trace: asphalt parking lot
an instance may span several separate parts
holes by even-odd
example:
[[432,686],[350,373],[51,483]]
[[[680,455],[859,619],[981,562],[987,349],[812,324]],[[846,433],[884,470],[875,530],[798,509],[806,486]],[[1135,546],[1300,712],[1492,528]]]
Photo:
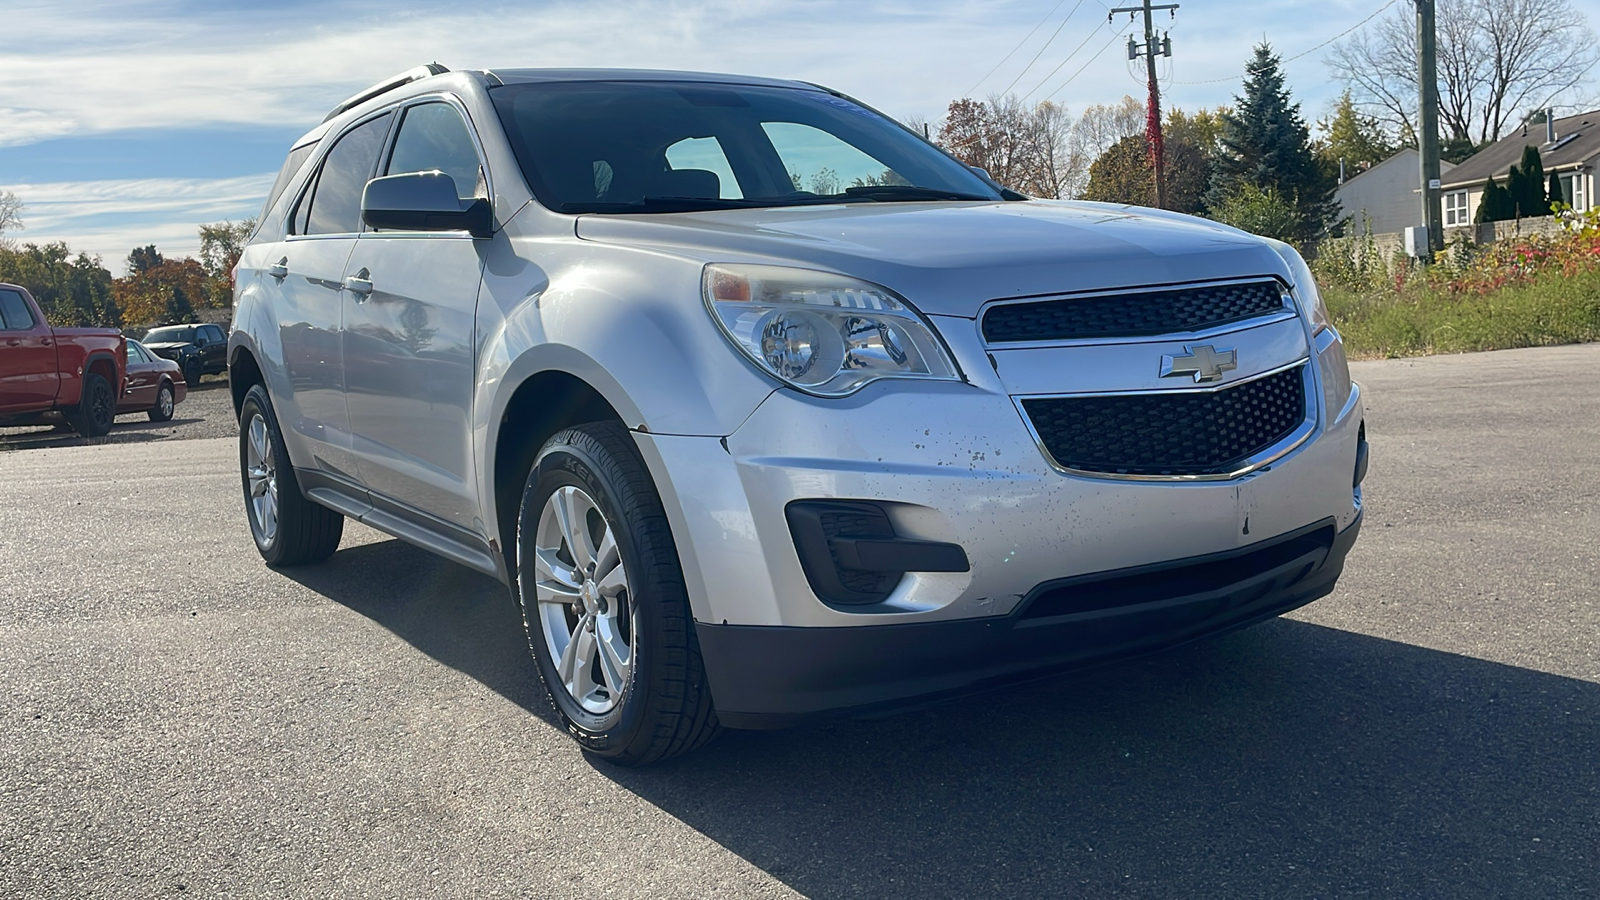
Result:
[[1373,456],[1365,528],[1337,593],[1286,618],[1165,655],[885,719],[837,722],[782,732],[728,733],[697,754],[643,771],[588,760],[551,723],[511,605],[497,584],[357,525],[328,564],[279,574],[260,564],[243,524],[233,441],[164,439],[0,452],[0,896],[1035,897],[1582,897],[1600,894],[1600,591],[1600,344],[1354,365],[1367,393]]

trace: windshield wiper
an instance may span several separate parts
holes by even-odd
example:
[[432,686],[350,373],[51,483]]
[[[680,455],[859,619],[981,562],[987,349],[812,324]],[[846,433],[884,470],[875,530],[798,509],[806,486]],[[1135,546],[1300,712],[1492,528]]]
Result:
[[871,185],[847,187],[844,191],[845,196],[851,198],[859,198],[882,202],[891,202],[913,200],[949,200],[972,201],[991,201],[996,198],[958,191],[910,185]]

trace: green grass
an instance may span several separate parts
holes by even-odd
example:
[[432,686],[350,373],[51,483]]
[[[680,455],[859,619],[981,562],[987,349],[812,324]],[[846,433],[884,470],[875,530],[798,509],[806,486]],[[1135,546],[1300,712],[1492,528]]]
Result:
[[1352,358],[1379,358],[1465,352],[1600,341],[1600,270],[1568,277],[1548,272],[1524,283],[1506,287],[1481,295],[1457,295],[1422,285],[1364,291],[1333,285],[1322,288],[1322,296]]

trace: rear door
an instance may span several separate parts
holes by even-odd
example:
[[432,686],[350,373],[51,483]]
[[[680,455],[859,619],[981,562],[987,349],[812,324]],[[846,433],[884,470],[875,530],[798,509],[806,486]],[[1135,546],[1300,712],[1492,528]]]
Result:
[[138,343],[129,340],[127,344],[126,391],[118,406],[130,410],[148,409],[154,405],[156,393],[159,385],[159,371],[155,356],[144,351]]
[[361,194],[376,167],[393,115],[388,111],[346,130],[333,144],[298,200],[273,279],[278,282],[277,321],[290,397],[276,399],[281,428],[301,445],[294,461],[297,466],[317,469],[353,482],[360,482],[351,448],[350,424],[344,393],[342,274],[361,230],[359,210]]
[[[375,497],[385,497],[474,532],[477,506],[470,422],[473,387],[473,341],[475,308],[487,242],[461,232],[368,232],[359,238],[346,270],[347,283],[366,290],[345,292],[343,348],[352,445],[364,483]],[[451,98],[435,97],[405,107],[381,175],[438,170],[453,177],[460,197],[488,196],[478,142],[462,107]]]
[[59,388],[59,376],[54,335],[48,324],[35,316],[32,309],[20,292],[7,288],[0,288],[0,411],[27,411],[48,409],[54,402]]

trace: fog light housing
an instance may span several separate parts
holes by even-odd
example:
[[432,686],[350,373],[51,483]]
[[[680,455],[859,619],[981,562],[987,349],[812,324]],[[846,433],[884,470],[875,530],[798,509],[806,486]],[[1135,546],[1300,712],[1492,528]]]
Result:
[[879,603],[887,599],[907,572],[969,572],[970,564],[963,549],[957,544],[917,540],[898,536],[882,506],[869,501],[838,501],[806,500],[790,502],[785,510],[802,568],[812,589],[822,601],[831,605],[858,606]]
[[1365,435],[1364,422],[1359,429],[1353,480],[1353,487],[1359,488],[1364,480],[1368,470],[1369,448]]

